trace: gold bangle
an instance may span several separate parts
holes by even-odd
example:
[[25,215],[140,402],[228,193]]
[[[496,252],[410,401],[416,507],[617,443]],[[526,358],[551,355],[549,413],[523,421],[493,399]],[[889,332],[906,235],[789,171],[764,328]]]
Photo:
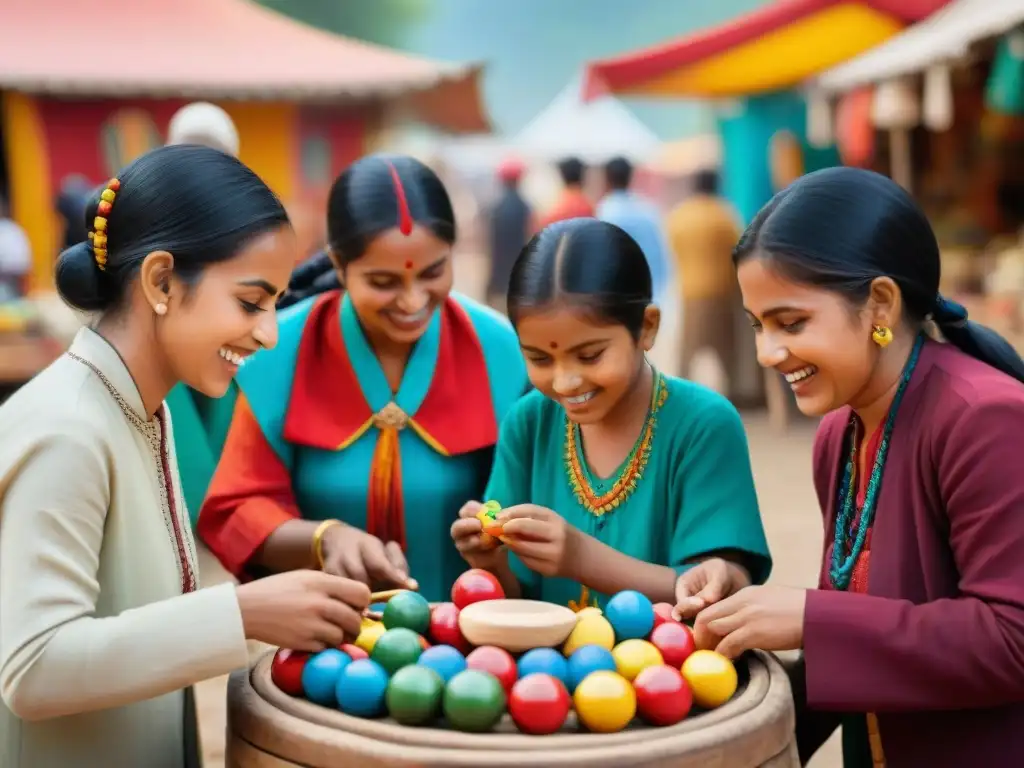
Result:
[[337,525],[342,525],[341,521],[334,519],[330,519],[324,521],[319,524],[314,533],[312,539],[312,552],[318,568],[322,570],[324,566],[323,551],[323,538],[326,532],[331,528]]

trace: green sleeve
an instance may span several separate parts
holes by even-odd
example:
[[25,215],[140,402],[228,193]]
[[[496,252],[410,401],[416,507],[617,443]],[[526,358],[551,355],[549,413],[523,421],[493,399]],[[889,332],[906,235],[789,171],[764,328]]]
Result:
[[670,544],[670,565],[681,573],[691,567],[695,559],[716,551],[730,549],[744,552],[755,584],[761,584],[768,578],[772,565],[756,495],[746,435],[739,414],[726,399],[717,395],[702,405],[686,445],[681,449],[671,482],[679,485],[672,497],[681,499]]
[[219,461],[234,414],[235,406],[237,401],[238,387],[233,381],[226,394],[219,398],[211,398],[193,393],[208,439],[211,451],[216,461]]
[[[496,500],[503,508],[531,502],[531,475],[530,458],[533,453],[533,441],[530,428],[529,397],[523,397],[507,414],[501,425],[491,474],[485,493],[485,500]],[[509,552],[510,567],[520,583],[525,598],[537,599],[540,589],[540,576],[526,567],[517,556]]]
[[183,493],[193,529],[218,461],[211,450],[206,430],[190,389],[180,383],[169,392],[165,402],[170,414],[174,437],[175,450]]

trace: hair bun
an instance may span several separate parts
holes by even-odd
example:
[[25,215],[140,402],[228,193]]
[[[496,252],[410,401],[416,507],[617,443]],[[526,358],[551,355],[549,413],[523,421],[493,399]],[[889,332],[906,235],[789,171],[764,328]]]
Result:
[[56,266],[55,279],[57,289],[64,301],[72,307],[87,312],[102,311],[109,307],[115,297],[109,282],[97,266],[92,247],[86,240],[65,250],[61,255]]

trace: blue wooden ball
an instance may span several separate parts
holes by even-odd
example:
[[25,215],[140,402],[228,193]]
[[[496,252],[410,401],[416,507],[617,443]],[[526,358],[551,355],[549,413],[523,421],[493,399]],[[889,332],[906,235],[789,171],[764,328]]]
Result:
[[568,659],[568,677],[567,686],[570,693],[574,692],[579,683],[592,672],[603,670],[617,672],[617,665],[611,652],[602,646],[594,645],[585,645],[576,650]]
[[651,602],[645,595],[633,590],[625,590],[611,597],[604,609],[604,615],[614,629],[617,643],[629,639],[646,639],[653,628],[655,619],[655,612]]
[[442,679],[446,683],[455,675],[467,668],[467,662],[462,653],[452,646],[448,645],[436,645],[425,650],[419,657],[417,664],[433,669]]
[[552,648],[536,648],[525,653],[519,660],[517,665],[519,680],[531,674],[544,674],[554,677],[568,687],[569,669],[568,663],[563,654]]
[[371,718],[383,715],[385,710],[385,697],[389,679],[387,672],[376,662],[370,659],[355,660],[347,665],[338,679],[335,693],[338,706],[343,712],[358,717]]
[[303,668],[301,681],[304,694],[307,699],[322,706],[336,706],[336,688],[338,680],[344,670],[351,662],[351,658],[343,652],[337,649],[329,648],[311,657]]

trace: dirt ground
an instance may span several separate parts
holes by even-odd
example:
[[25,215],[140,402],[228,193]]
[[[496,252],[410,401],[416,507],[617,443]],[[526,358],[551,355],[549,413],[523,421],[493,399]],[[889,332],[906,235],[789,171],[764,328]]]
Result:
[[[822,524],[811,482],[810,463],[814,424],[799,418],[783,435],[772,429],[765,415],[757,413],[745,415],[758,494],[775,564],[771,582],[796,586],[813,586],[816,581],[822,533]],[[222,768],[224,764],[225,704],[226,677],[199,684],[197,693],[206,768]],[[675,373],[674,352],[678,347],[674,318],[670,314],[652,356],[655,363],[666,372]],[[479,296],[483,274],[478,261],[467,258],[459,272],[455,287],[470,295]],[[811,768],[839,768],[841,764],[838,740],[835,736],[818,754],[810,764]],[[203,550],[201,556],[204,584],[208,585],[226,577],[217,562]]]

